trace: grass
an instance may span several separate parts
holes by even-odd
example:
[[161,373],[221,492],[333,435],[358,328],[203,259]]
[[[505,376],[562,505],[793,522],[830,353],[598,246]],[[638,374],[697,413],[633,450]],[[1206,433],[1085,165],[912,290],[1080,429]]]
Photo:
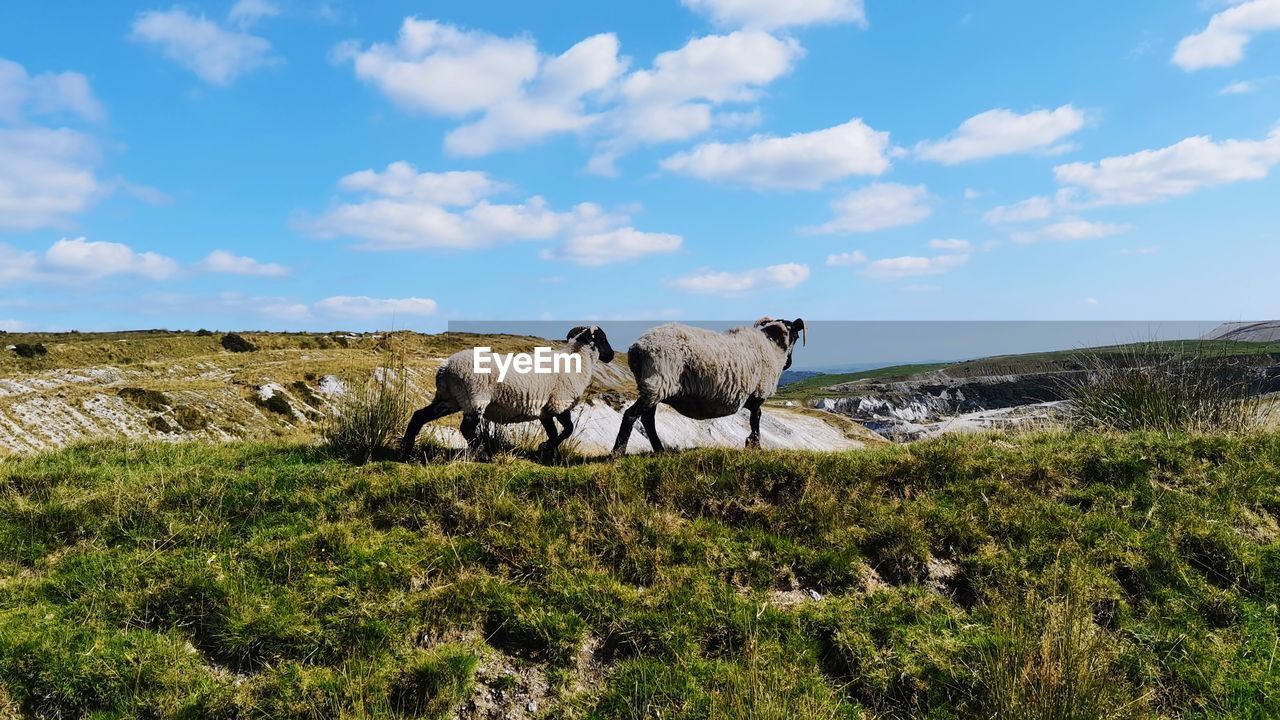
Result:
[[1270,406],[1261,396],[1269,377],[1264,364],[1258,364],[1251,356],[1223,356],[1201,345],[1177,346],[1153,344],[1132,346],[1106,353],[1100,353],[1082,358],[1083,372],[1065,375],[1062,381],[1063,395],[1070,400],[1068,421],[1079,427],[1124,431],[1191,432],[1240,432],[1266,423],[1266,411]]
[[831,394],[825,390],[833,386],[863,380],[894,380],[903,379],[915,375],[940,370],[948,367],[949,363],[934,363],[930,364],[916,364],[898,365],[850,373],[823,374],[790,383],[780,389],[776,397],[786,399],[807,399]]
[[777,398],[805,400],[842,395],[829,389],[834,386],[863,380],[894,381],[929,372],[940,371],[953,378],[1036,373],[1056,373],[1087,370],[1097,366],[1099,362],[1113,363],[1140,352],[1149,357],[1161,360],[1192,355],[1207,359],[1248,359],[1280,361],[1280,342],[1259,343],[1218,340],[1180,340],[1147,342],[1026,354],[995,356],[959,362],[891,366],[863,372],[814,376],[788,385],[779,391]]
[[390,446],[405,426],[411,410],[407,370],[403,359],[392,355],[367,378],[357,378],[347,383],[347,392],[339,397],[322,430],[323,438],[331,450],[358,462],[368,462],[376,456],[392,457],[395,449]]
[[0,463],[0,712],[32,717],[377,718],[453,716],[473,698],[512,697],[541,684],[538,717],[594,718],[1119,717],[1264,718],[1280,716],[1280,531],[1280,434],[1221,436],[1079,434],[958,437],[844,454],[713,450],[548,467],[510,458],[495,464],[355,465],[319,447],[293,444],[96,444]]

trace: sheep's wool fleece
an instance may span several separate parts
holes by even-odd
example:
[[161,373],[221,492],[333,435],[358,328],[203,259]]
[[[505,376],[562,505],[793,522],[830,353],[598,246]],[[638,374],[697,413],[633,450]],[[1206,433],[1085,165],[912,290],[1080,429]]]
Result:
[[685,416],[696,419],[708,419],[736,414],[750,397],[768,398],[776,392],[778,381],[787,360],[787,353],[757,328],[737,328],[723,333],[674,323],[660,326],[646,332],[629,348],[628,361],[635,376],[641,399],[649,403],[665,402]]
[[485,419],[502,424],[531,421],[547,414],[558,414],[574,407],[589,383],[597,355],[595,349],[571,343],[562,349],[567,352],[575,352],[582,356],[581,371],[546,374],[508,372],[503,382],[499,382],[496,367],[488,374],[476,373],[474,369],[474,349],[463,350],[449,357],[436,372],[437,400],[448,403],[464,413],[483,411]]

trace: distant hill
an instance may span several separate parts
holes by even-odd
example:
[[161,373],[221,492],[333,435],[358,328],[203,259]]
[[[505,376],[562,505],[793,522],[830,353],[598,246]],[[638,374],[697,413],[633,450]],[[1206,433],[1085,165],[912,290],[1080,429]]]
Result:
[[824,373],[816,371],[787,370],[781,374],[779,382],[779,388],[796,382],[826,375]]
[[1273,320],[1271,321],[1226,323],[1216,328],[1204,336],[1203,339],[1212,340],[1226,340],[1242,342],[1275,342],[1280,341],[1280,321]]

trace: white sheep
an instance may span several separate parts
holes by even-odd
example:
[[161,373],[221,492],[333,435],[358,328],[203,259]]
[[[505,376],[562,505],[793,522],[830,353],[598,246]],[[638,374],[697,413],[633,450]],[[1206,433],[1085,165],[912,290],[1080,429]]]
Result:
[[[551,373],[509,372],[501,382],[497,372],[477,373],[475,369],[475,349],[463,350],[449,357],[436,372],[436,396],[430,404],[414,413],[401,443],[401,455],[406,461],[412,456],[416,438],[426,423],[457,412],[464,413],[460,429],[471,451],[480,454],[478,428],[481,418],[500,424],[508,424],[540,420],[549,438],[539,446],[539,453],[548,458],[571,435],[573,428],[570,412],[576,405],[590,382],[595,362],[610,363],[615,355],[604,332],[598,326],[576,327],[569,331],[563,351],[581,356],[582,362],[578,368],[561,368]],[[553,419],[558,420],[563,427],[558,433]]]
[[781,373],[790,366],[794,342],[805,330],[804,320],[775,320],[765,317],[750,327],[737,328],[721,333],[679,324],[668,324],[651,329],[640,336],[628,351],[628,362],[638,387],[638,399],[625,411],[613,451],[615,457],[624,454],[636,419],[640,419],[654,451],[662,452],[664,448],[655,430],[656,404],[664,402],[688,418],[708,419],[733,415],[745,407],[750,411],[750,434],[745,444],[749,448],[759,446],[759,423],[763,401],[775,393]]

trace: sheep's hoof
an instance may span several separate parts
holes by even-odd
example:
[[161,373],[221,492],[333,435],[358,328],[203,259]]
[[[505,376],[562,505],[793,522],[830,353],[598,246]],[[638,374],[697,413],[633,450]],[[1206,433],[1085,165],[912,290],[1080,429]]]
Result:
[[748,449],[760,449],[760,439],[756,436],[751,436],[746,439],[745,448]]

